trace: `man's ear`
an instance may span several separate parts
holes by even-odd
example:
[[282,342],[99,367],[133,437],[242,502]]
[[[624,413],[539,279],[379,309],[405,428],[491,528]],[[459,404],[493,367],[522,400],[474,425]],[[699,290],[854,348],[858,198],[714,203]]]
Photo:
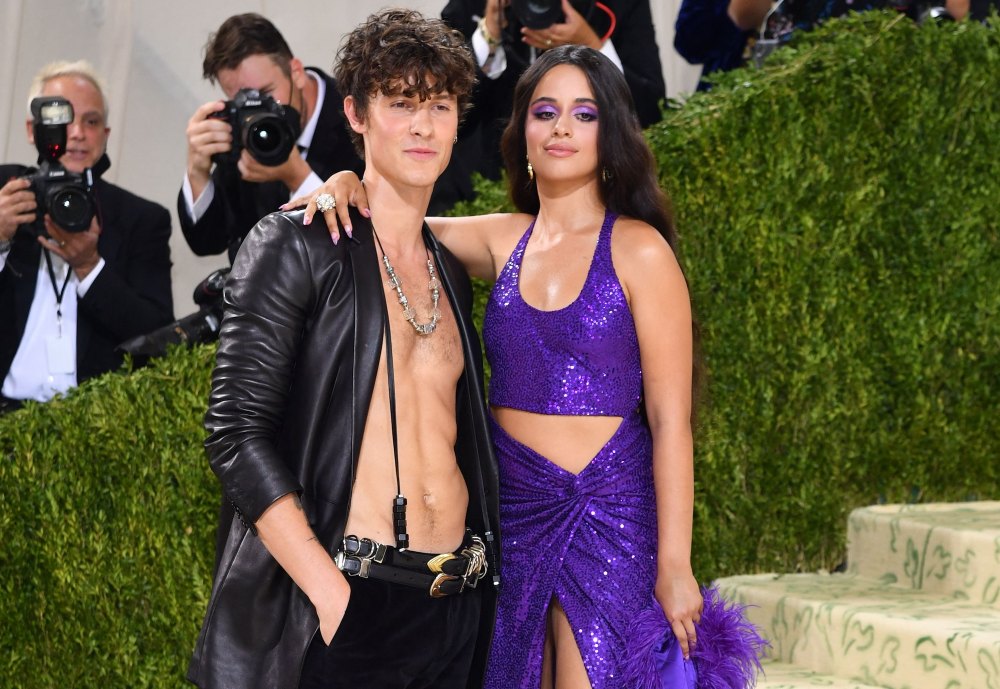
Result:
[[30,144],[34,145],[33,119],[26,119],[26,123],[27,139]]
[[352,130],[359,134],[364,134],[367,129],[366,124],[363,120],[359,118],[356,106],[356,102],[352,95],[344,98],[344,111]]
[[300,59],[293,57],[289,62],[290,78],[293,84],[296,88],[303,89],[306,84],[306,80],[309,78]]

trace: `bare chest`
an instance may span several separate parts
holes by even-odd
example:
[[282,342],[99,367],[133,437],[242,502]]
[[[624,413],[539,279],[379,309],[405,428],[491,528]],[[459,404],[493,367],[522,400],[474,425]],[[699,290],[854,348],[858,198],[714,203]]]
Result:
[[411,269],[404,271],[395,271],[396,280],[384,279],[386,304],[391,337],[395,376],[412,379],[417,383],[437,381],[455,381],[461,374],[464,362],[457,321],[440,279],[434,274]]

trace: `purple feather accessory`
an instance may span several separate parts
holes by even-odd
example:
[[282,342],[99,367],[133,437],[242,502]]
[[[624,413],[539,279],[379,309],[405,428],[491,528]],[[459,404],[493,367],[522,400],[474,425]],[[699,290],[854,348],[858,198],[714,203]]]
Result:
[[655,600],[636,617],[630,635],[634,641],[630,643],[626,665],[631,670],[627,685],[642,689],[746,689],[755,685],[757,674],[761,671],[760,658],[768,643],[744,614],[745,606],[727,602],[714,586],[702,590],[704,601],[703,611],[697,627],[697,642],[689,660],[685,660],[659,603]]

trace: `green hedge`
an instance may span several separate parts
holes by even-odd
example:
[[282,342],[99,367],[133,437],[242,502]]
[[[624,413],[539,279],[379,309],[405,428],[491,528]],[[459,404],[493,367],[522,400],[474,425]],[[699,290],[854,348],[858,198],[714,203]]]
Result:
[[673,194],[694,304],[704,328],[704,350],[710,383],[697,454],[696,555],[699,572],[797,570],[836,566],[843,557],[846,515],[851,508],[872,503],[1000,498],[1000,186],[1000,32],[975,23],[917,26],[901,16],[871,13],[825,27],[801,47],[776,52],[774,64],[764,72],[741,71],[722,76],[715,92],[694,98],[650,133],[665,187]]
[[[697,95],[648,132],[660,162],[663,184],[674,196],[683,256],[701,326],[709,390],[698,433],[695,565],[700,579],[739,572],[833,568],[843,557],[846,513],[855,506],[879,502],[1000,498],[1000,434],[996,398],[1000,383],[1000,41],[997,30],[971,24],[918,27],[895,16],[872,14],[833,24],[776,54],[767,69],[723,74],[713,93]],[[218,491],[200,446],[213,348],[176,351],[147,370],[97,379],[65,398],[0,418],[0,675],[9,687],[179,687],[208,596]],[[480,199],[461,210],[479,212],[506,207],[501,185],[485,184]]]
[[67,397],[0,417],[0,687],[16,688],[180,687],[207,601],[214,556],[212,551],[220,489],[205,460],[203,420],[215,347],[203,347],[192,351],[180,350],[133,375],[109,375],[86,383]]

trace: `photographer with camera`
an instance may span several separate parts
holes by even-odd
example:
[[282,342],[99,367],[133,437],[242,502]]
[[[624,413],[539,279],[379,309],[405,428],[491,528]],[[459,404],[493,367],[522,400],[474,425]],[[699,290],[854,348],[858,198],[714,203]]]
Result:
[[39,152],[39,169],[16,165],[0,165],[0,377],[0,414],[30,399],[45,401],[91,377],[119,368],[124,358],[114,348],[120,341],[160,327],[173,319],[169,248],[170,222],[168,210],[103,180],[100,176],[111,166],[106,154],[108,135],[106,99],[98,77],[88,62],[53,62],[37,74],[30,90],[27,134]]
[[342,98],[333,79],[317,68],[304,68],[274,25],[259,14],[249,13],[229,17],[207,41],[202,75],[212,83],[218,83],[227,99],[207,102],[197,109],[187,125],[188,154],[186,174],[178,200],[178,213],[184,235],[194,254],[212,255],[227,251],[231,262],[245,235],[260,219],[293,197],[310,193],[335,171],[347,168],[360,173],[363,168],[349,138],[342,111]]
[[661,120],[660,104],[667,96],[649,0],[450,0],[442,11],[442,19],[465,35],[473,50],[478,64],[478,83],[473,95],[473,106],[462,125],[451,163],[436,185],[428,213],[439,214],[457,201],[473,198],[470,174],[477,172],[490,179],[499,179],[502,166],[500,155],[500,136],[512,109],[514,86],[520,76],[542,51],[567,44],[589,46],[605,54],[624,73],[642,128]]

